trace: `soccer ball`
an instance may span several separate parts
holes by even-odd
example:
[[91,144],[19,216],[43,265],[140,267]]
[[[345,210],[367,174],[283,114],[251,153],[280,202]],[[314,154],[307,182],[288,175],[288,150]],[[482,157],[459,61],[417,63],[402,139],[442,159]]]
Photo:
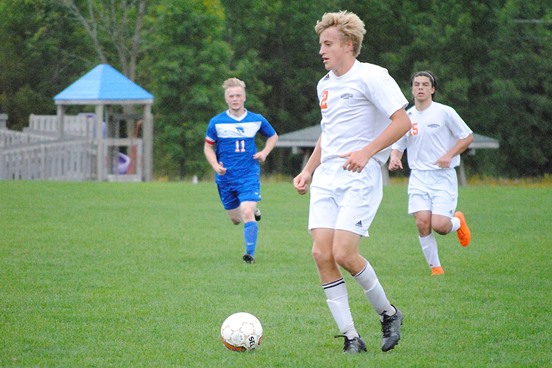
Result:
[[233,351],[243,352],[246,351],[255,350],[261,343],[263,335],[263,329],[261,323],[254,315],[244,312],[240,312],[231,315],[224,321],[221,327],[221,334],[222,342],[225,347]]

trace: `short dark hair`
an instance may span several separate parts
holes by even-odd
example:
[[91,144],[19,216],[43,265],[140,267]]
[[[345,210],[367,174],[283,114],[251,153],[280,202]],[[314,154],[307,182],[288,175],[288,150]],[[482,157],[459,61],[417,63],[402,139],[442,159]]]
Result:
[[432,96],[436,93],[437,89],[437,80],[433,73],[430,71],[419,71],[414,73],[411,77],[411,86],[412,88],[415,77],[424,76],[428,78],[431,82],[431,86],[435,89],[435,91],[432,95]]

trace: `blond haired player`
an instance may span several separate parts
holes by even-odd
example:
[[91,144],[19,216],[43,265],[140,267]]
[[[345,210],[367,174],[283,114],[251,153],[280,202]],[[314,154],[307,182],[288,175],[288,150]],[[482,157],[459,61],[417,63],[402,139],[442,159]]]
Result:
[[[216,173],[216,183],[220,199],[231,221],[236,225],[243,223],[243,230],[245,245],[245,252],[242,258],[244,262],[250,264],[255,263],[255,254],[257,246],[258,232],[258,221],[262,218],[256,203],[261,200],[260,187],[260,162],[264,162],[274,147],[278,139],[277,133],[264,116],[247,110],[245,106],[246,97],[245,83],[237,78],[229,78],[223,82],[224,95],[228,108],[211,119],[207,128],[204,146],[204,153],[208,161]],[[258,133],[267,139],[262,150],[258,151],[256,145],[256,137]]]
[[365,31],[364,23],[353,13],[343,11],[335,13],[325,13],[315,27],[320,43],[319,54],[328,73],[318,82],[317,90],[321,112],[321,135],[312,154],[302,171],[293,180],[294,186],[300,195],[310,190],[309,230],[313,240],[312,252],[330,311],[344,340],[343,352],[348,353],[366,352],[366,346],[355,327],[349,305],[348,291],[340,269],[347,271],[361,287],[370,304],[380,317],[382,328],[382,350],[387,351],[394,348],[400,340],[401,312],[390,303],[371,264],[359,252],[360,238],[368,236],[368,230],[376,214],[383,195],[381,167],[388,159],[389,153],[388,147],[408,131],[410,124],[405,108],[407,101],[397,84],[383,67],[357,61]]

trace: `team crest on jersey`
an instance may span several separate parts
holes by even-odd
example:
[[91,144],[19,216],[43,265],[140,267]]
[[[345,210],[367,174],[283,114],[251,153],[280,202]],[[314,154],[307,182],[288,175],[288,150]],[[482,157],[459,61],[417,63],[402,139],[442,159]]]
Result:
[[439,124],[433,123],[434,124],[430,124],[426,127],[431,128],[439,128],[440,126]]
[[348,99],[352,99],[354,97],[352,93],[345,93],[341,95],[340,98],[343,99],[347,100]]
[[254,122],[247,122],[227,124],[217,124],[215,125],[218,137],[219,138],[241,138],[239,139],[254,137],[259,130],[261,125],[261,121],[256,121]]

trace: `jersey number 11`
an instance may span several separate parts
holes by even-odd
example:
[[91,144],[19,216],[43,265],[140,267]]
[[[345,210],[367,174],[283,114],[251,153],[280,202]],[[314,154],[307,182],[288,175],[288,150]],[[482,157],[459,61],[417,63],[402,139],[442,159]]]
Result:
[[245,152],[245,141],[243,140],[239,141],[236,141],[235,144],[235,152]]

